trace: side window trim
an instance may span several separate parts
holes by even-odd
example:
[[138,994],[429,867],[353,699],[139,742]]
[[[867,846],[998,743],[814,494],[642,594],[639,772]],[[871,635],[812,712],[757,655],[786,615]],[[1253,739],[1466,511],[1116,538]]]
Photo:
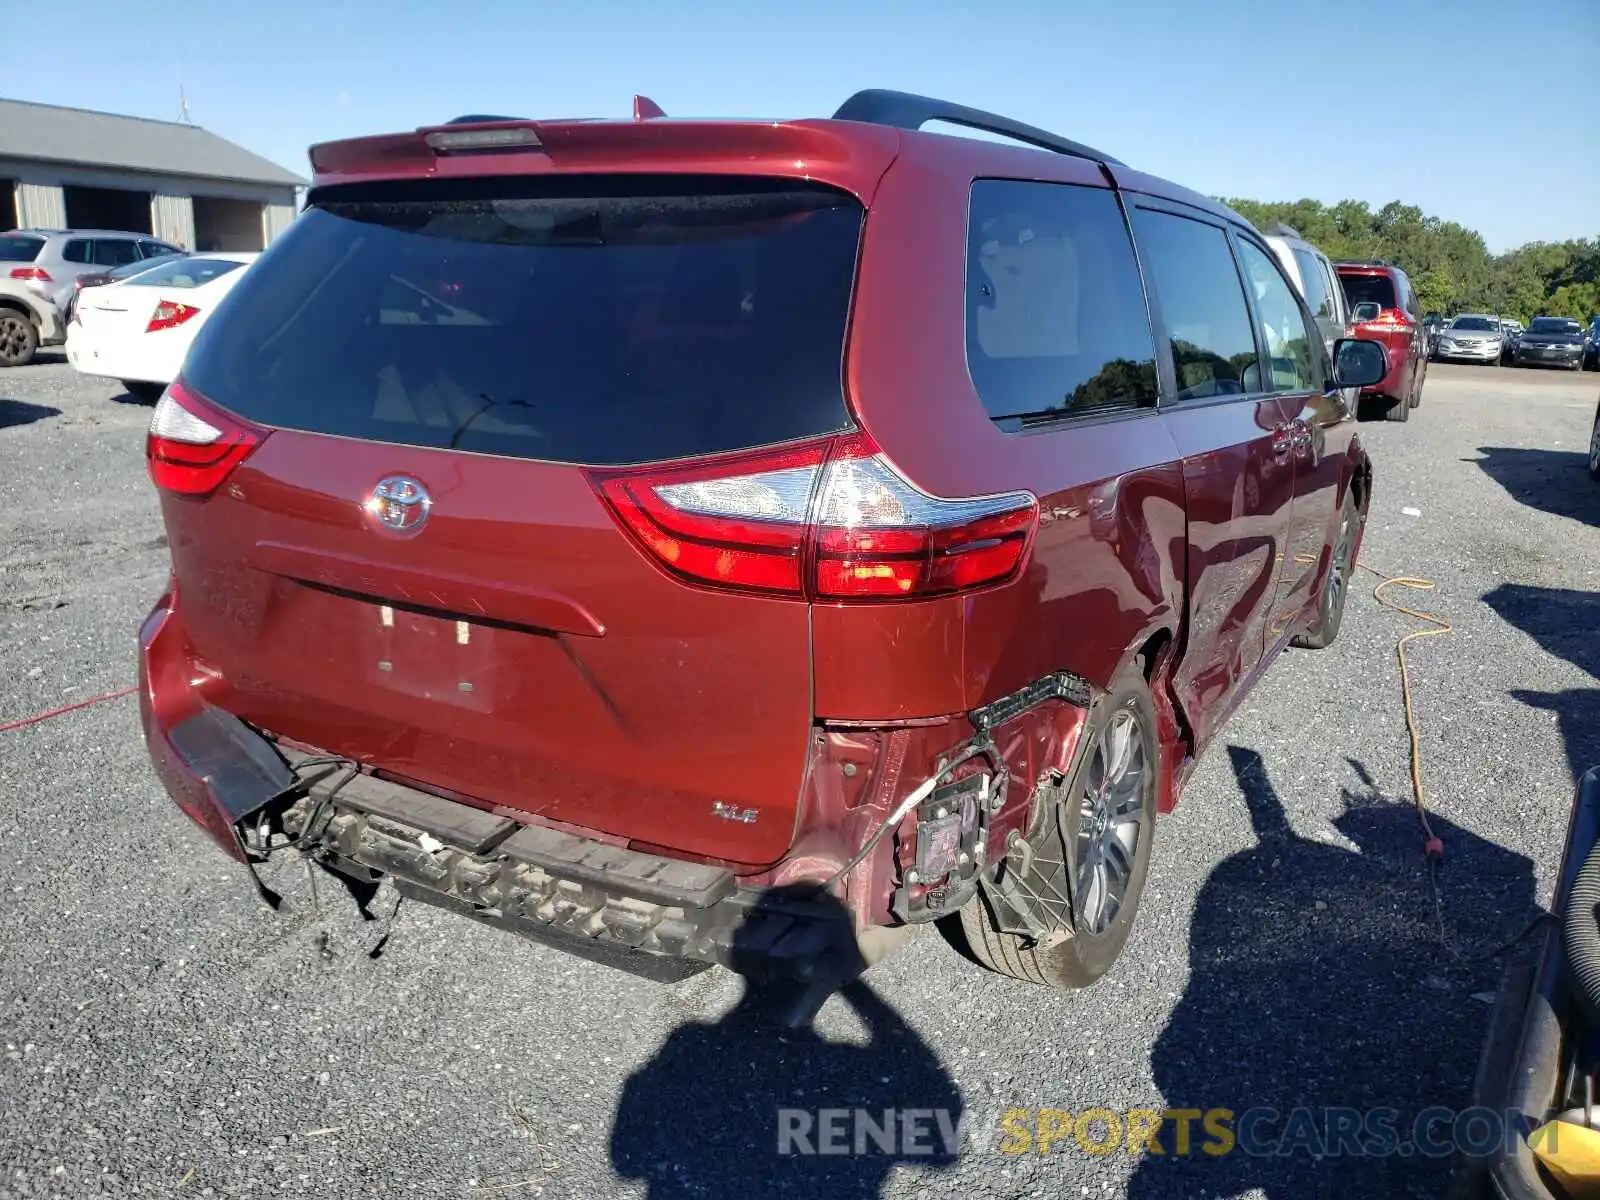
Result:
[[1334,304],[1334,319],[1344,326],[1349,323],[1349,306],[1344,294],[1342,284],[1327,257],[1319,252],[1317,256],[1324,277]]
[[[1269,392],[1245,392],[1179,399],[1169,331],[1165,317],[1160,309],[1158,293],[1147,276],[1144,283],[1152,318],[1152,328],[1156,342],[1160,392],[1156,408],[1167,411],[1195,409],[1223,404],[1258,401],[1273,394]],[[1266,379],[1266,366],[1254,308],[1236,250],[1229,235],[1233,225],[1208,212],[1170,199],[1140,194],[1135,204],[1136,208],[1195,221],[1221,231],[1228,240],[1228,245],[1241,295],[1245,302],[1256,347],[1258,377]],[[1142,248],[1132,229],[1131,212],[1124,208],[1142,275],[1146,273]]]
[[1132,217],[1133,207],[1147,207],[1148,197],[1140,197],[1136,205],[1130,206],[1129,197],[1121,188],[1113,188],[1125,231],[1132,249],[1154,348],[1157,379],[1157,395],[1155,404],[1144,409],[1148,413],[1154,413],[1171,406],[1178,391],[1165,320],[1161,310],[1159,297],[1151,280],[1142,247],[1135,231]]
[[[1285,276],[1284,281],[1289,295],[1299,310],[1316,366],[1323,373],[1321,393],[1326,394],[1331,388],[1331,371],[1319,327],[1310,312],[1305,299]],[[1230,226],[1231,241],[1241,278],[1247,281],[1249,277],[1238,246],[1247,244],[1264,256],[1271,269],[1276,269],[1280,276],[1284,276],[1281,266],[1267,247],[1241,227]],[[1253,287],[1245,286],[1245,293],[1260,359],[1263,382],[1272,380],[1271,363],[1262,333],[1262,321],[1257,306]],[[1270,397],[1298,394],[1299,389],[1274,388],[1260,395]]]

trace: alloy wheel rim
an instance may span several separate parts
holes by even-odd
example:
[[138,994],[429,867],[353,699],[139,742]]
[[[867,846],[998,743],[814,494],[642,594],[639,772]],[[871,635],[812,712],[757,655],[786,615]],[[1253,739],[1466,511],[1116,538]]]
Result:
[[1146,794],[1150,775],[1141,720],[1133,710],[1118,710],[1096,740],[1080,800],[1076,853],[1077,875],[1076,904],[1078,929],[1091,935],[1103,935],[1125,906],[1135,866],[1145,846]]
[[9,359],[20,355],[26,340],[20,319],[15,317],[0,318],[0,355]]
[[1597,416],[1594,428],[1592,433],[1589,460],[1590,471],[1600,473],[1600,416]]
[[1347,517],[1342,522],[1331,565],[1328,584],[1328,609],[1330,613],[1336,610],[1348,580],[1353,542],[1353,522]]

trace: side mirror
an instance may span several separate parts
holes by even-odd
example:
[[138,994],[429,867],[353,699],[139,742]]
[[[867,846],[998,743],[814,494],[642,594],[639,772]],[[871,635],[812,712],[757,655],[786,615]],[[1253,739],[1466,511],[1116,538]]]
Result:
[[1334,370],[1336,386],[1340,388],[1362,388],[1374,386],[1381,382],[1388,370],[1388,359],[1385,347],[1377,341],[1347,338],[1336,341],[1334,348]]
[[1358,324],[1372,321],[1378,317],[1382,310],[1378,303],[1369,301],[1357,304],[1352,311],[1352,322]]

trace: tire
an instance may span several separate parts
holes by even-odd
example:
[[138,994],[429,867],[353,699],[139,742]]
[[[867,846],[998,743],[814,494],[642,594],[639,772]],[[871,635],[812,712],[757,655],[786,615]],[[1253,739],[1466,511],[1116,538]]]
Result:
[[[1090,710],[1081,744],[1084,748],[1065,783],[1040,797],[1033,828],[1026,840],[1026,853],[1010,852],[1001,870],[1014,870],[1019,892],[1043,898],[1037,913],[1051,931],[1041,939],[1001,930],[987,892],[981,890],[958,912],[959,929],[946,935],[965,942],[965,949],[979,964],[1001,975],[1064,990],[1086,987],[1101,977],[1117,959],[1132,929],[1151,860],[1161,759],[1154,705],[1143,674],[1131,665]],[[1075,881],[1086,876],[1091,881],[1080,888]]]
[[1385,412],[1384,417],[1386,421],[1404,422],[1410,420],[1412,406],[1404,396],[1391,402]]
[[0,367],[11,367],[24,366],[32,361],[38,346],[39,330],[29,315],[11,308],[0,308]]
[[158,401],[165,390],[166,385],[154,382],[124,380],[120,382],[127,393],[143,403],[154,404]]
[[1594,426],[1591,436],[1588,464],[1589,473],[1592,480],[1600,484],[1600,407],[1597,408]]
[[1419,407],[1421,402],[1426,378],[1426,360],[1420,370],[1419,374],[1410,403],[1413,409]]
[[1323,581],[1316,624],[1293,639],[1292,645],[1308,649],[1322,649],[1331,645],[1339,634],[1354,567],[1355,550],[1359,540],[1362,518],[1352,493],[1348,487],[1341,509],[1339,526],[1331,552],[1329,566]]

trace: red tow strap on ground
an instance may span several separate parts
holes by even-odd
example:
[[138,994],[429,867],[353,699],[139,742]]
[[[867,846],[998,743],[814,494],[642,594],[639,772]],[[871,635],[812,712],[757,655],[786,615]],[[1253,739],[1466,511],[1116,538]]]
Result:
[[36,714],[0,725],[0,734],[33,725],[58,716],[90,706],[124,697],[133,693],[137,690],[134,685],[119,690]]

